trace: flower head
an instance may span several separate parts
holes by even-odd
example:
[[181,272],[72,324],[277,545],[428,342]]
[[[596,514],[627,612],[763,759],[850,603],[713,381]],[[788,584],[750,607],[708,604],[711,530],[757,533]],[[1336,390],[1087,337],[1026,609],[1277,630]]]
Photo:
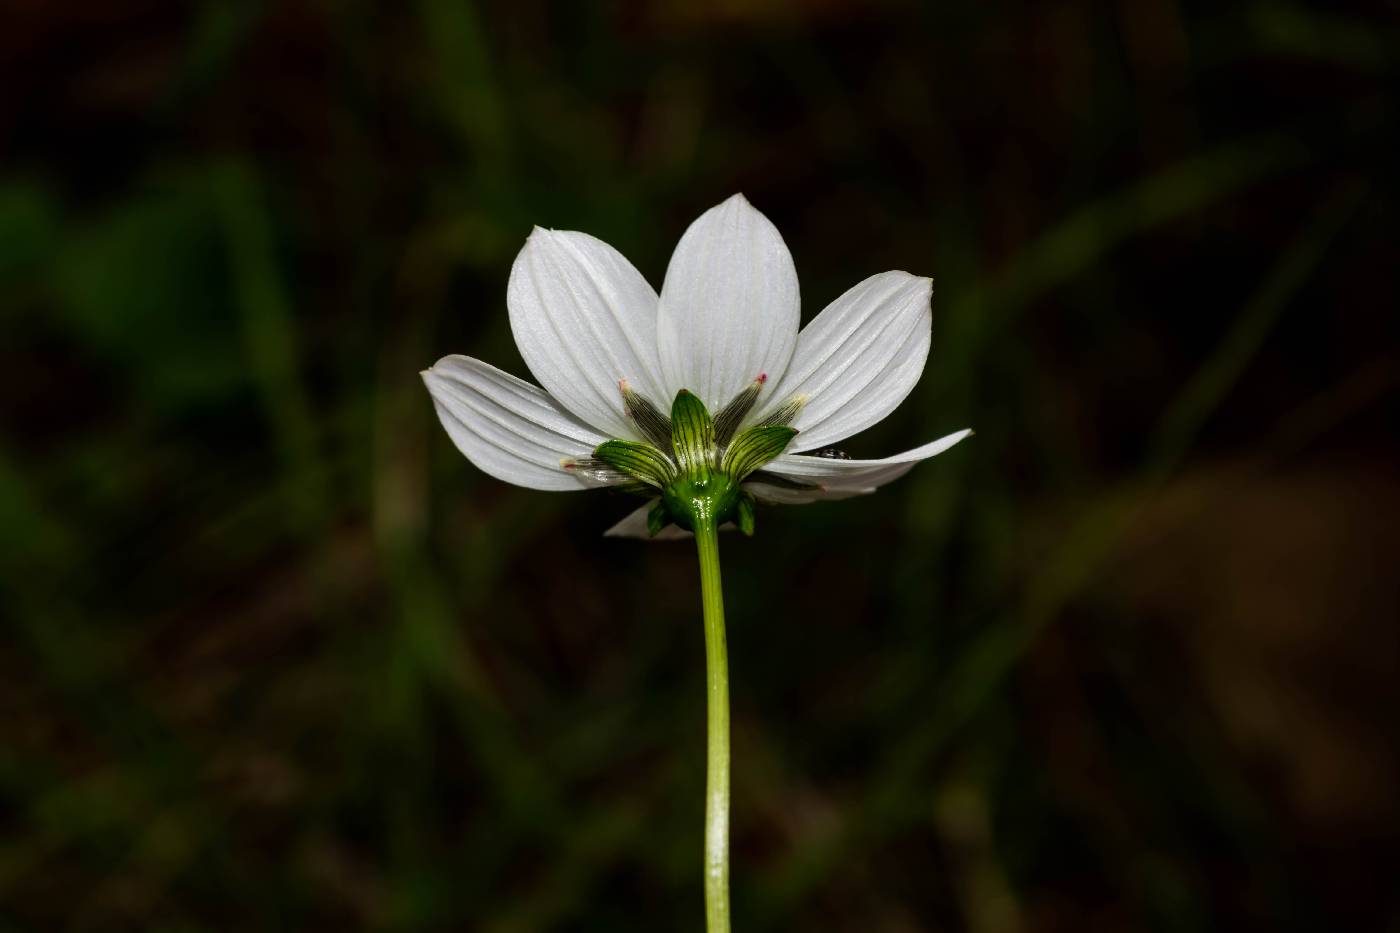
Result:
[[793,261],[777,229],[740,194],[701,214],[673,252],[660,296],[619,252],[585,233],[535,229],[514,263],[507,294],[511,326],[523,358],[543,389],[471,357],[448,355],[422,374],[442,423],[458,448],[485,473],[524,487],[560,491],[613,486],[655,497],[608,532],[613,535],[670,536],[700,520],[734,521],[751,533],[754,501],[791,504],[867,494],[969,435],[965,430],[882,460],[852,460],[830,446],[882,420],[910,393],[923,370],[930,346],[930,280],[894,270],[873,276],[850,288],[799,331],[799,289]]

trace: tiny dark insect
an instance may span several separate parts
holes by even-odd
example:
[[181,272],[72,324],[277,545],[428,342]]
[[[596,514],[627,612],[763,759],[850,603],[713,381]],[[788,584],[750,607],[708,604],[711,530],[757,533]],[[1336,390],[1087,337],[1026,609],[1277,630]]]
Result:
[[836,447],[827,447],[814,451],[810,452],[806,455],[828,459],[845,460],[850,460],[851,458],[848,454]]

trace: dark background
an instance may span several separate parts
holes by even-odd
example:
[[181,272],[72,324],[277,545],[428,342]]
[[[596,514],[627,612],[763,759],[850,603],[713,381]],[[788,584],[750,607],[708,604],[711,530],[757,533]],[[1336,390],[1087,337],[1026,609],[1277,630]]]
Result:
[[460,458],[435,420],[417,372],[448,352],[469,353],[525,376],[503,305],[509,265],[533,224],[587,231],[620,248],[658,287],[672,246],[699,211],[741,190],[779,226],[796,258],[807,319],[856,280],[892,268],[934,276],[934,349],[921,384],[894,416],[846,445],[857,456],[884,456],[969,425],[978,435],[868,499],[762,511],[756,538],[724,538],[735,714],[734,904],[739,931],[1400,930],[1397,675],[1400,647],[1397,259],[1397,14],[1394,4],[1122,2],[582,4],[512,2],[20,3],[7,4],[0,36],[0,586],[0,928],[8,930],[699,930],[704,694],[697,572],[691,548],[600,538],[634,503],[605,493],[547,494],[501,485]]

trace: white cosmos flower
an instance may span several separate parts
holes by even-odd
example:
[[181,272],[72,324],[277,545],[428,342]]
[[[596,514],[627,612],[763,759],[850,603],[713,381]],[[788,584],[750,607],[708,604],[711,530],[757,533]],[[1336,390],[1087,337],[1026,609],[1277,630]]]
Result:
[[[656,493],[684,462],[670,446],[667,409],[682,390],[689,390],[714,416],[716,439],[709,467],[722,470],[727,446],[754,425],[791,425],[791,430],[746,463],[734,486],[758,501],[791,504],[868,494],[971,434],[966,429],[882,460],[854,460],[826,448],[884,419],[914,389],[929,353],[931,280],[897,271],[876,274],[846,291],[799,331],[799,288],[792,257],[775,226],[739,194],[703,213],[687,230],[673,253],[659,297],[638,271],[615,249],[588,234],[535,228],[512,266],[507,297],[511,327],[524,360],[543,389],[468,356],[448,355],[422,374],[439,416],[458,449],[484,472],[510,483],[535,489],[564,491],[612,485]],[[598,448],[612,439],[640,443],[630,446],[664,454],[660,478],[598,459]],[[607,534],[648,536],[647,505],[612,528]]]

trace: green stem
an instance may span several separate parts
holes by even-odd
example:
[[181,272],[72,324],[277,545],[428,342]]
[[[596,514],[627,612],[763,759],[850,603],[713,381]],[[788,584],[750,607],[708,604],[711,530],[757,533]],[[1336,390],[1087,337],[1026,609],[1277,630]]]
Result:
[[694,524],[700,568],[706,650],[708,719],[706,808],[705,813],[704,880],[707,933],[729,933],[729,858],[730,762],[727,652],[718,544],[717,524],[712,515],[702,515]]

